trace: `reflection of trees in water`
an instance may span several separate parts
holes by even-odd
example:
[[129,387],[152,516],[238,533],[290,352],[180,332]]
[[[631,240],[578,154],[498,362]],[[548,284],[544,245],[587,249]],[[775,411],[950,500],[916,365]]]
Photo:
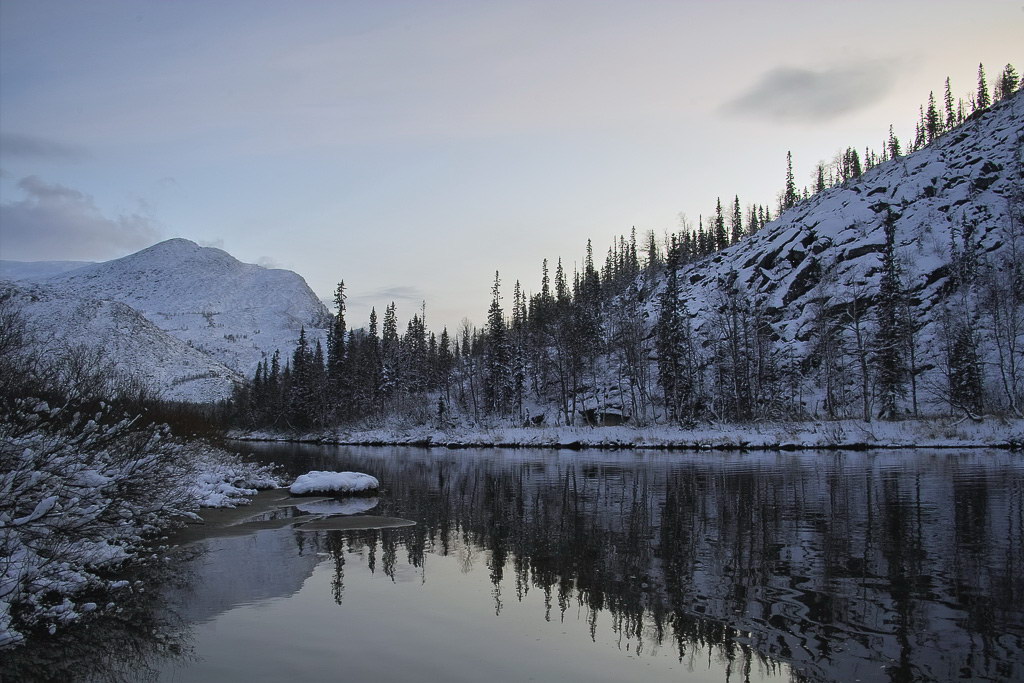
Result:
[[168,661],[189,661],[192,656],[192,633],[188,626],[164,610],[160,592],[149,588],[187,581],[187,566],[193,552],[181,551],[174,562],[139,568],[130,578],[141,582],[147,587],[144,591],[131,588],[118,591],[111,595],[93,596],[96,601],[116,600],[116,609],[58,631],[54,636],[41,635],[22,646],[4,651],[0,657],[0,681],[112,681],[129,683],[156,679],[161,666]]
[[1008,461],[911,460],[910,465],[889,470],[890,460],[838,455],[726,464],[719,460],[606,463],[553,459],[528,462],[466,457],[364,458],[356,451],[343,457],[345,466],[376,473],[390,487],[382,499],[383,513],[417,519],[417,527],[373,532],[325,534],[337,566],[335,597],[340,600],[345,552],[358,554],[393,578],[398,552],[422,571],[425,552],[459,556],[471,565],[475,548],[484,550],[497,612],[502,609],[506,576],[520,599],[531,590],[543,591],[547,619],[581,608],[595,638],[598,614],[608,613],[614,631],[639,651],[671,641],[682,659],[710,647],[744,678],[753,666],[773,668],[772,661],[788,662],[808,679],[885,678],[895,681],[967,677],[1001,679],[1021,677],[1024,589],[1024,475]]

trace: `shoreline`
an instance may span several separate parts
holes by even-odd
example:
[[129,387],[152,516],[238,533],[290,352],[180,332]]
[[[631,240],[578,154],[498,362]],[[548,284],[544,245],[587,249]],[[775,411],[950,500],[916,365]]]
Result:
[[233,430],[226,437],[238,441],[358,446],[400,446],[457,449],[482,448],[525,448],[585,450],[785,451],[816,450],[987,449],[1024,450],[1024,419],[990,418],[978,423],[937,418],[871,423],[855,420],[825,422],[763,423],[747,425],[712,425],[688,429],[664,426],[642,427],[513,427],[437,429],[425,426],[355,430],[336,429],[302,433]]

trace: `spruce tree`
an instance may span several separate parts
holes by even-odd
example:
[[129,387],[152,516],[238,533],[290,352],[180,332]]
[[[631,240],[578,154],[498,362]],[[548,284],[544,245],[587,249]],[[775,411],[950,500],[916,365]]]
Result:
[[715,216],[712,231],[713,244],[710,251],[715,251],[723,249],[729,245],[729,237],[726,228],[722,204],[720,198],[717,198]]
[[912,151],[917,151],[923,148],[927,142],[926,121],[924,106],[922,104],[919,108],[919,119],[916,128]]
[[645,267],[650,271],[656,269],[660,262],[660,258],[658,245],[656,235],[654,231],[650,230],[647,234],[646,260]]
[[947,77],[945,83],[944,103],[945,109],[945,130],[949,130],[955,127],[958,123],[953,95],[951,89],[951,85],[949,77]]
[[991,101],[985,75],[983,64],[979,63],[978,74],[978,84],[976,100],[977,109],[983,110],[987,108],[991,105]]
[[384,375],[383,358],[380,339],[378,335],[378,322],[375,308],[371,308],[368,324],[363,372],[364,372],[363,389],[365,397],[363,411],[372,414],[379,410]]
[[897,416],[899,399],[904,395],[908,372],[906,356],[906,333],[903,314],[904,304],[899,262],[897,257],[895,239],[895,214],[889,209],[884,222],[885,244],[883,253],[880,284],[876,302],[876,323],[877,331],[873,348],[880,405],[879,417],[892,420]]
[[507,329],[501,304],[500,285],[500,274],[496,271],[492,292],[491,304],[488,311],[486,335],[486,352],[485,403],[487,411],[492,414],[501,415],[507,414],[510,407],[512,387],[511,356]]
[[890,159],[898,158],[901,154],[900,142],[894,132],[893,126],[890,124],[888,143],[888,151]]
[[1000,75],[998,86],[998,99],[1006,99],[1010,97],[1017,91],[1020,81],[1019,75],[1013,65],[1008,63]]
[[381,343],[382,365],[382,393],[387,396],[402,388],[403,379],[401,371],[399,340],[395,302],[392,302],[386,307],[382,327]]
[[730,239],[731,243],[736,243],[742,238],[744,233],[743,228],[743,220],[738,195],[735,194],[730,222]]
[[666,286],[660,297],[659,314],[655,328],[655,348],[658,360],[658,383],[662,390],[666,409],[669,420],[678,423],[693,417],[695,385],[691,352],[692,348],[688,314],[679,300],[680,291],[676,263],[671,260],[667,264]]
[[941,118],[937,108],[933,90],[929,95],[925,118],[926,138],[927,143],[931,143],[941,132]]
[[785,186],[780,209],[780,213],[795,206],[798,198],[792,166],[792,158],[791,151],[787,151],[787,166]]
[[346,370],[346,322],[345,318],[346,304],[345,284],[343,280],[337,285],[334,296],[334,303],[337,311],[330,329],[328,338],[327,361],[327,375],[328,391],[332,400],[342,404],[347,399],[348,381]]
[[309,346],[304,326],[302,326],[292,357],[287,408],[291,425],[302,428],[310,426],[312,416],[315,408],[313,360],[313,353]]

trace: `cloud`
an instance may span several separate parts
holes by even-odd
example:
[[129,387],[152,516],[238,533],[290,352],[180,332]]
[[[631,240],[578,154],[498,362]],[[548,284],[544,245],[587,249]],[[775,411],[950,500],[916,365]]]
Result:
[[256,265],[266,269],[280,269],[283,267],[281,263],[267,256],[262,256],[257,260]]
[[197,242],[200,246],[205,247],[215,248],[223,250],[224,248],[224,240],[221,238],[210,240],[197,240]]
[[425,298],[423,291],[419,287],[398,285],[396,286],[382,287],[374,290],[349,297],[350,302],[357,302],[367,304],[385,304],[395,301],[403,301],[421,303]]
[[154,219],[139,213],[123,214],[113,218],[105,216],[89,195],[62,185],[48,183],[35,176],[28,176],[19,181],[18,186],[27,196],[22,200],[0,204],[0,249],[4,258],[26,260],[66,259],[71,260],[101,260],[119,256],[152,244],[160,239],[160,231]]
[[765,72],[749,89],[722,105],[721,110],[727,113],[784,122],[820,122],[832,120],[842,115],[871,105],[887,93],[892,86],[895,74],[895,63],[881,61],[867,61],[855,65],[839,66],[818,70],[790,67],[778,67]]
[[91,153],[84,147],[40,137],[15,133],[0,133],[0,156],[60,161],[80,161],[90,158]]

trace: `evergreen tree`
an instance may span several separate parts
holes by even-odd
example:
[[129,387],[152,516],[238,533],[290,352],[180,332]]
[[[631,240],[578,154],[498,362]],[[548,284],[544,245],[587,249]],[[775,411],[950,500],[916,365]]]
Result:
[[903,312],[904,308],[903,293],[895,241],[895,214],[889,209],[884,224],[886,241],[883,254],[880,284],[876,304],[876,321],[877,331],[873,350],[880,405],[879,418],[894,419],[898,412],[899,399],[904,395],[908,371],[905,351],[907,346]]
[[696,402],[695,364],[693,360],[693,346],[688,314],[685,306],[679,300],[680,291],[676,264],[670,261],[667,265],[666,286],[660,297],[660,310],[655,329],[655,348],[658,360],[658,383],[662,390],[668,417],[671,421],[680,422],[694,418]]
[[847,149],[843,156],[843,177],[844,181],[858,178],[862,173],[861,162],[857,150],[851,147]]
[[396,303],[392,302],[386,307],[382,327],[381,345],[382,363],[382,393],[387,396],[403,388],[403,379],[401,369],[400,342],[397,327]]
[[1004,68],[1000,76],[997,86],[997,99],[1006,99],[1013,95],[1018,89],[1020,81],[1019,75],[1013,65],[1008,63]]
[[696,240],[697,246],[696,250],[698,258],[708,255],[711,251],[708,246],[709,242],[708,236],[704,229],[702,219],[702,215],[699,215],[698,220],[698,227],[696,235]]
[[915,131],[915,135],[912,152],[922,149],[925,145],[927,141],[926,124],[926,120],[924,107],[922,104],[919,108],[919,119]]
[[511,356],[507,330],[501,303],[499,274],[496,270],[491,302],[488,312],[486,335],[486,374],[484,387],[485,407],[490,414],[505,415],[509,411],[512,394],[512,379]]
[[656,269],[660,262],[660,255],[656,235],[654,231],[650,230],[647,234],[646,260],[645,267],[650,271]]
[[785,187],[780,208],[780,212],[794,207],[797,202],[797,191],[792,166],[792,156],[790,150],[787,153],[787,166]]
[[309,427],[311,423],[311,416],[315,413],[314,358],[303,326],[300,330],[300,334],[292,358],[288,387],[287,405],[290,422],[293,426],[301,428]]
[[283,401],[283,392],[281,376],[280,355],[279,350],[276,350],[272,356],[269,376],[266,379],[266,389],[267,399],[266,406],[267,414],[275,421],[281,413]]
[[819,162],[816,167],[816,173],[814,191],[816,194],[826,190],[825,171],[825,164]]
[[600,277],[594,266],[592,243],[590,239],[587,239],[586,252],[584,262],[584,271],[581,286],[581,293],[583,298],[589,303],[596,304],[600,297],[601,289]]
[[332,399],[340,404],[339,408],[343,408],[344,403],[348,398],[348,379],[346,369],[346,322],[345,318],[346,302],[345,285],[343,279],[337,286],[334,296],[334,303],[337,311],[328,335],[327,364],[327,374],[328,390]]
[[363,399],[364,412],[372,414],[380,409],[380,401],[383,383],[383,359],[380,339],[378,335],[378,323],[375,308],[371,308],[366,339],[366,348],[362,370],[364,378],[362,384],[364,400]]
[[758,210],[756,205],[752,205],[749,211],[747,221],[747,232],[748,236],[753,234],[760,228],[759,221]]
[[976,108],[983,110],[987,108],[991,105],[991,101],[988,88],[983,65],[979,63],[978,74],[978,84],[976,100]]
[[937,108],[933,90],[929,95],[925,121],[927,143],[931,143],[941,132],[941,116]]
[[744,233],[743,228],[743,221],[738,194],[734,198],[730,223],[730,239],[731,243],[736,243],[741,239]]
[[715,251],[723,249],[729,245],[729,237],[726,228],[723,210],[720,198],[717,198],[715,216],[712,231],[712,236],[713,242],[710,251]]
[[945,83],[944,103],[945,109],[945,129],[949,130],[955,127],[959,122],[957,117],[953,95],[951,89],[951,85],[949,77],[947,77]]
[[559,258],[556,266],[555,285],[555,300],[559,307],[566,307],[570,301],[571,297],[561,259]]

